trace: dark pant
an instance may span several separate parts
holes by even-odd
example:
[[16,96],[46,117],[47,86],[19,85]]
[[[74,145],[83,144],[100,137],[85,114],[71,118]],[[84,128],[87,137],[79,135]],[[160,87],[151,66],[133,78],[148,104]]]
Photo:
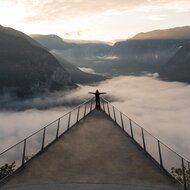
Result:
[[100,110],[100,101],[97,101],[96,99],[96,109]]

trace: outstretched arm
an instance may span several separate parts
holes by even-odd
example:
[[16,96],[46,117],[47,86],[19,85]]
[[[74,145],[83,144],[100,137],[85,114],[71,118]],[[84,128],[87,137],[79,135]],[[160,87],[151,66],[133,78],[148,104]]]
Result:
[[88,92],[88,94],[95,94],[93,95],[97,94],[93,92]]
[[106,92],[101,92],[103,93],[98,93],[101,94],[106,94]]

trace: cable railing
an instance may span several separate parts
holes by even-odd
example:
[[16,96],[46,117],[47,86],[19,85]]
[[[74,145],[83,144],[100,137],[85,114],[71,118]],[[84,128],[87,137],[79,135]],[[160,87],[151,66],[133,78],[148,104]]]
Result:
[[39,130],[21,141],[2,152],[0,154],[0,181],[4,180],[6,178],[11,174],[18,170],[18,169],[23,167],[26,163],[46,148],[55,141],[59,139],[59,137],[65,133],[72,127],[88,114],[94,109],[95,109],[95,102],[93,97],[92,99],[91,99],[76,107],[72,110]]
[[[92,98],[72,110],[39,130],[6,150],[0,153],[0,182],[16,171],[21,168],[30,160],[40,153],[51,144],[55,141],[59,139],[59,137],[68,131],[72,127],[93,110],[96,108],[95,102],[95,98]],[[170,148],[146,130],[140,126],[127,116],[121,112],[104,98],[100,98],[100,102],[101,110],[105,112],[117,125],[143,149],[143,151],[156,161],[159,166],[171,176],[179,181],[183,186],[185,190],[190,190],[190,161],[179,154]]]
[[179,154],[170,148],[162,142],[157,138],[152,135],[146,130],[140,126],[131,119],[121,112],[115,107],[113,105],[103,98],[100,99],[101,103],[101,110],[102,110],[129,136],[143,149],[143,151],[156,161],[159,166],[171,176],[176,179],[183,185],[184,189],[185,190],[190,189],[190,161]]

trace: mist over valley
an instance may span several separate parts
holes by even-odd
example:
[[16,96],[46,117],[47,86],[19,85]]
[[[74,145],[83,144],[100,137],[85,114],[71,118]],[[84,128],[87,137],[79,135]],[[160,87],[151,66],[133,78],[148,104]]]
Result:
[[67,41],[55,35],[31,35],[31,37],[9,28],[5,28],[0,26],[0,46],[5,48],[0,50],[0,116],[0,151],[5,149],[56,119],[76,106],[92,97],[87,92],[98,90],[107,92],[106,98],[120,110],[175,150],[190,159],[189,123],[190,103],[189,105],[190,84],[190,79],[189,75],[190,67],[189,45],[190,41],[190,27],[180,27],[168,30],[154,31],[147,33],[141,33],[128,40],[119,41],[112,45],[100,42],[86,42],[80,43],[76,41]]
[[[98,89],[101,91],[106,91],[107,95],[103,96],[114,104],[116,107],[135,121],[154,135],[178,152],[189,158],[189,149],[190,145],[189,138],[189,115],[190,107],[189,100],[190,86],[186,84],[178,82],[164,82],[153,76],[143,76],[139,77],[133,76],[122,76],[111,79],[109,79],[97,85],[81,85],[80,88],[76,89],[65,95],[64,92],[56,93],[46,97],[30,99],[29,101],[13,102],[14,105],[19,107],[30,104],[30,109],[26,109],[25,111],[14,111],[8,110],[0,112],[0,121],[1,125],[0,129],[1,139],[1,150],[2,150],[13,144],[34,132],[62,115],[72,109],[72,105],[76,105],[93,97],[87,93],[90,91],[94,91]],[[28,121],[34,121],[32,123]],[[44,109],[39,109],[40,107]]]

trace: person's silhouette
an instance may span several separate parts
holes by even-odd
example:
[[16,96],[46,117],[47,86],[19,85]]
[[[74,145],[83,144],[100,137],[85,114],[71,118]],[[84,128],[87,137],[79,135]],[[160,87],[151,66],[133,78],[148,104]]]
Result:
[[94,94],[95,95],[96,107],[99,111],[100,109],[100,95],[103,94],[107,94],[104,92],[99,92],[99,90],[96,90],[96,92],[89,92],[89,94]]

